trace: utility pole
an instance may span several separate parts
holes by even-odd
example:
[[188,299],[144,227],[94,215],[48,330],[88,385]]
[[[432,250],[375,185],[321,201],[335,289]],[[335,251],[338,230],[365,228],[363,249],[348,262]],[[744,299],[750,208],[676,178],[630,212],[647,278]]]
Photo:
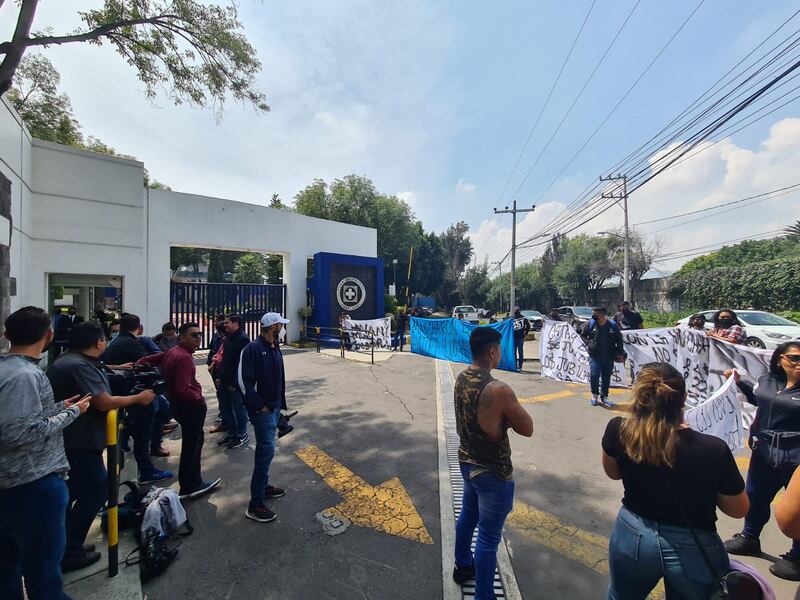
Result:
[[515,271],[516,249],[516,235],[517,213],[522,213],[533,212],[535,209],[535,205],[530,208],[522,208],[518,209],[516,200],[514,200],[510,210],[507,205],[504,210],[493,209],[495,214],[512,214],[512,236],[511,259],[511,279],[510,302],[509,312],[513,311],[516,301],[516,275]]
[[600,197],[613,199],[622,200],[624,215],[624,234],[623,238],[624,242],[623,289],[623,300],[631,301],[630,292],[630,279],[629,256],[630,237],[628,215],[628,209],[627,176],[619,174],[616,176],[599,177],[600,181],[621,181],[621,191],[620,193],[602,193]]

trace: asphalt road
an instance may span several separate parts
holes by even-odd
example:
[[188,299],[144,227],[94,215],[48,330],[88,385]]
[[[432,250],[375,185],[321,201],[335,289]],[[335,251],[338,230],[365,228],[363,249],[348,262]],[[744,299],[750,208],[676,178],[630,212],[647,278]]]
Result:
[[[433,599],[442,597],[442,562],[439,508],[435,366],[432,359],[406,354],[372,366],[310,352],[288,351],[286,358],[289,404],[301,413],[292,421],[296,430],[281,440],[271,472],[271,483],[287,488],[287,495],[269,503],[278,515],[277,521],[263,525],[244,519],[255,444],[235,450],[220,450],[214,442],[217,436],[207,435],[203,461],[205,477],[223,476],[222,490],[188,505],[188,513],[197,530],[181,546],[179,557],[165,575],[143,586],[145,597],[152,600],[193,599]],[[507,523],[506,536],[517,581],[524,598],[604,599],[607,582],[607,540],[621,502],[622,484],[606,478],[600,465],[600,439],[612,411],[589,405],[585,387],[540,378],[536,361],[529,361],[522,373],[497,372],[498,377],[510,383],[535,420],[534,438],[512,437],[517,504]],[[353,517],[353,524],[341,535],[329,536],[314,515],[337,505]],[[780,600],[800,599],[797,585],[769,576],[767,558],[749,560],[771,579]],[[761,540],[765,551],[775,556],[788,550],[789,544],[772,523]],[[209,400],[209,428],[217,411],[208,376],[201,365],[197,368]],[[742,524],[722,516],[719,523],[720,534],[726,538]],[[177,472],[178,433],[167,444],[174,455],[164,461]],[[618,402],[626,401],[626,391],[611,397]],[[397,479],[409,498],[397,494]],[[535,355],[535,343],[528,343],[526,353]],[[455,376],[465,366],[451,364]]]

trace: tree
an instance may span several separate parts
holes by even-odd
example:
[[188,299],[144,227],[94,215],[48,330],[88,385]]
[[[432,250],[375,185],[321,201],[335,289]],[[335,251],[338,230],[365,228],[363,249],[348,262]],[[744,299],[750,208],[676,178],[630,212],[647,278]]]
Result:
[[789,240],[800,244],[800,219],[793,224],[788,226],[784,230],[785,237]]
[[711,268],[730,267],[738,267],[742,265],[761,263],[774,260],[800,258],[800,243],[790,237],[777,237],[772,239],[760,240],[747,240],[731,246],[725,246],[718,250],[692,259],[686,262],[675,275],[685,275],[693,272]]
[[[441,240],[437,234],[424,231],[421,223],[417,221],[415,225],[415,238],[413,244],[414,250],[410,286],[411,293],[420,293],[426,295],[434,294],[440,286],[444,278],[447,265]],[[398,260],[398,284],[401,288],[407,285],[408,262],[407,257],[403,257]]]
[[0,68],[0,95],[8,91],[25,52],[32,47],[45,47],[72,43],[111,44],[115,49],[137,73],[149,98],[155,98],[158,90],[163,89],[175,104],[187,103],[200,106],[213,105],[219,117],[228,93],[237,101],[252,104],[258,111],[269,111],[264,95],[255,88],[255,77],[262,67],[254,49],[243,34],[236,6],[207,5],[195,0],[105,0],[102,8],[79,13],[84,25],[80,30],[61,35],[51,35],[47,32],[31,32],[39,0],[20,0],[15,30],[10,41],[0,43],[0,54],[4,55]]
[[[642,278],[652,267],[653,263],[662,255],[665,243],[661,237],[655,237],[649,241],[633,229],[629,233],[629,280],[631,293],[633,294]],[[612,249],[611,263],[616,274],[622,279],[624,275],[624,238],[620,229],[618,235],[613,236],[613,241],[609,239]]]
[[273,193],[270,200],[269,207],[281,210],[293,210],[282,201],[278,193]]
[[458,304],[463,300],[460,294],[460,282],[465,268],[472,258],[473,250],[471,241],[467,236],[469,225],[463,221],[450,226],[440,237],[446,263],[445,277],[439,291],[439,299],[441,304],[448,307]]
[[183,247],[170,247],[170,268],[173,274],[182,266],[192,266],[195,272],[199,271],[199,265],[208,261],[209,255],[209,251],[201,248]]
[[60,74],[46,57],[41,54],[33,54],[22,58],[15,79],[15,88],[10,89],[7,97],[24,122],[32,136],[38,139],[71,146],[82,147],[83,138],[78,121],[74,117],[70,101],[66,94],[59,94]]
[[208,283],[222,283],[226,282],[226,274],[233,274],[238,260],[245,254],[243,252],[213,249],[209,251],[209,262]]
[[491,282],[488,277],[488,266],[484,264],[467,268],[464,273],[460,283],[460,292],[463,302],[478,307],[482,307],[486,304],[491,287]]
[[409,250],[416,240],[418,232],[413,212],[406,202],[394,196],[389,196],[378,193],[371,180],[363,176],[349,175],[330,184],[318,179],[295,196],[295,211],[304,215],[377,229],[377,255],[384,260],[384,281],[392,281],[393,273],[393,259],[398,259],[398,272],[407,272]]
[[609,278],[615,274],[615,270],[611,263],[611,256],[619,242],[618,239],[581,234],[573,238],[564,238],[560,244],[563,248],[563,254],[559,259],[553,270],[553,283],[559,295],[575,302],[596,302],[596,293]]
[[257,284],[263,284],[267,276],[267,264],[266,257],[260,254],[248,253],[243,255],[237,260],[234,271],[234,280],[236,283]]

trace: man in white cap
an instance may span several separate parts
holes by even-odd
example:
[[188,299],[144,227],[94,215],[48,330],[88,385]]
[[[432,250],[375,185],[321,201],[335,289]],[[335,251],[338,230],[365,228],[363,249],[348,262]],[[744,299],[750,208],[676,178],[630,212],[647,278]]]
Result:
[[264,504],[264,500],[277,498],[285,495],[285,490],[269,485],[269,467],[275,452],[277,427],[281,409],[286,409],[284,364],[279,345],[279,335],[281,330],[289,321],[277,313],[266,313],[261,320],[261,331],[259,337],[247,345],[242,352],[239,364],[239,383],[245,398],[245,404],[255,433],[256,443],[253,474],[251,481],[251,498],[245,514],[247,518],[263,523],[273,521],[276,517],[275,513]]

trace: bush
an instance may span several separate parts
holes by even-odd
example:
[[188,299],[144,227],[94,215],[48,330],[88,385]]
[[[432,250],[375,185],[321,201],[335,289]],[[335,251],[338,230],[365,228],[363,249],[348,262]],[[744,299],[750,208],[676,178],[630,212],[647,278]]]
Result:
[[641,315],[643,319],[645,328],[650,328],[673,327],[677,321],[694,313],[694,311],[688,311],[674,312],[661,312],[641,311]]
[[395,314],[398,306],[397,299],[393,296],[385,293],[384,298],[384,307],[385,313],[390,313]]
[[701,270],[677,276],[673,279],[670,288],[670,296],[682,298],[684,305],[703,308],[729,306],[740,308],[749,307],[760,310],[775,311],[796,311],[800,304],[800,260],[778,260],[738,267],[724,267]]
[[788,311],[782,311],[775,314],[777,314],[796,323],[800,323],[800,310],[790,310]]

